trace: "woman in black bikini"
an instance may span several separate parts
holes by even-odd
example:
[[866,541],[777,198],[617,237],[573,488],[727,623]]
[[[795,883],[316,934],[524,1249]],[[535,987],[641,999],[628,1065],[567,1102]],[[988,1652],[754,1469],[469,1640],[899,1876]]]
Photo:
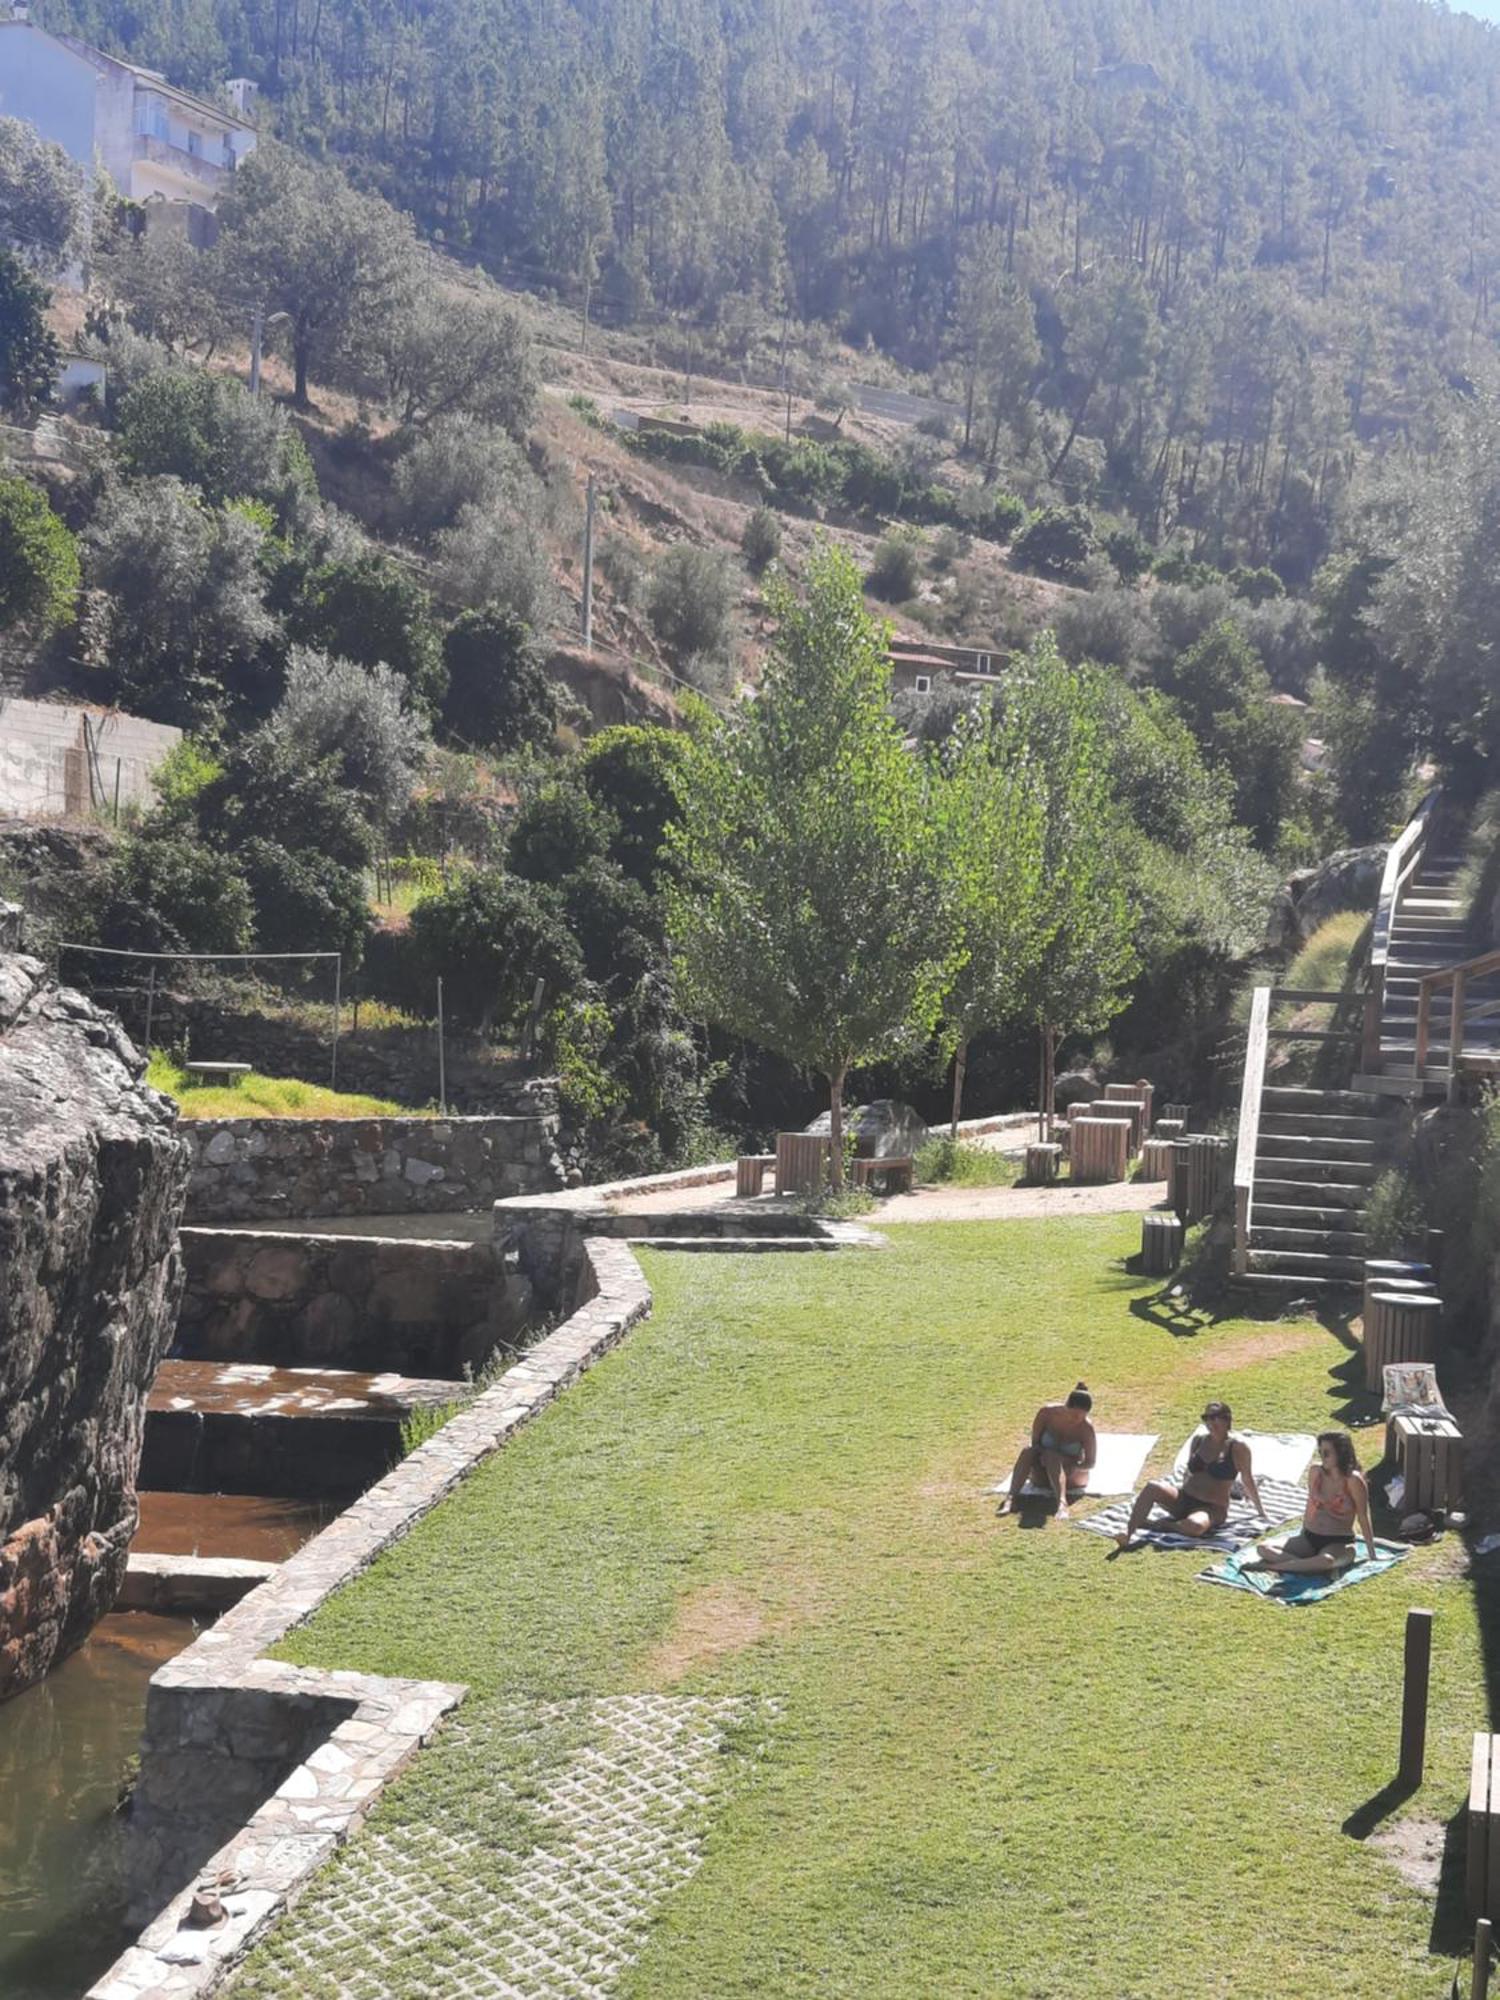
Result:
[[1136,1498],[1124,1532],[1115,1538],[1119,1548],[1126,1551],[1155,1508],[1164,1509],[1177,1532],[1196,1537],[1206,1535],[1223,1526],[1228,1516],[1230,1496],[1237,1478],[1258,1515],[1264,1512],[1254,1476],[1249,1445],[1232,1435],[1232,1415],[1228,1404],[1211,1401],[1202,1412],[1202,1427],[1190,1441],[1187,1474],[1179,1486],[1166,1481],[1150,1481]]

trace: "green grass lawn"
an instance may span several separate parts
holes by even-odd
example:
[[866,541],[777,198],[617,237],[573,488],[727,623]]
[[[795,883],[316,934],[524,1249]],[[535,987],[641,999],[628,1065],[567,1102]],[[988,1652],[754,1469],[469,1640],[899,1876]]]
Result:
[[[1343,1346],[1316,1323],[1223,1322],[1174,1333],[1121,1262],[1139,1235],[1135,1216],[890,1228],[891,1250],[820,1257],[647,1255],[654,1317],[281,1650],[299,1662],[470,1682],[465,1730],[447,1730],[386,1797],[371,1828],[492,1811],[497,1786],[472,1729],[509,1700],[657,1689],[775,1699],[778,1717],[713,1808],[701,1870],[665,1904],[620,1992],[633,2000],[879,2000],[1155,2000],[1184,1991],[1284,2000],[1332,1992],[1365,2000],[1446,1994],[1453,1965],[1428,1953],[1433,1906],[1379,1846],[1340,1829],[1394,1770],[1403,1615],[1412,1602],[1436,1609],[1428,1783],[1390,1822],[1446,1821],[1463,1805],[1471,1730],[1487,1721],[1474,1601],[1450,1543],[1320,1607],[1288,1611],[1193,1582],[1201,1558],[1146,1551],[1113,1561],[1104,1540],[1051,1523],[1036,1532],[999,1518],[983,1489],[1006,1471],[1038,1400],[1088,1378],[1104,1428],[1160,1431],[1163,1467],[1209,1395],[1230,1399],[1242,1427],[1313,1430],[1344,1410]],[[317,1934],[316,1890],[235,1989],[238,1996],[322,1992],[286,1973],[285,1940]],[[421,1947],[383,1993],[422,1993]]]
[[147,1079],[151,1086],[174,1098],[184,1119],[208,1119],[274,1117],[302,1119],[339,1117],[422,1116],[430,1114],[410,1110],[394,1102],[370,1096],[341,1092],[293,1079],[268,1077],[252,1071],[230,1086],[197,1084],[161,1050],[152,1050]]

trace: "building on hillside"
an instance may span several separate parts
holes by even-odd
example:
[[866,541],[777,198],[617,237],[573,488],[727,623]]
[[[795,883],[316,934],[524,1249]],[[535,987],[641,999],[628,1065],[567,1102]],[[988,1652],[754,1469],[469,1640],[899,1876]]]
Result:
[[26,6],[17,5],[9,19],[0,19],[0,114],[26,121],[59,146],[88,173],[100,165],[122,195],[145,206],[152,223],[162,210],[196,242],[212,240],[212,212],[230,176],[254,148],[257,134],[243,111],[251,90],[230,88],[234,102],[215,103],[174,87],[162,75],[106,54],[69,35],[49,32],[30,20]]
[[944,684],[981,685],[997,678],[1004,664],[1003,655],[997,651],[974,647],[949,645],[904,635],[892,638],[889,653],[895,691],[911,689],[922,694]]

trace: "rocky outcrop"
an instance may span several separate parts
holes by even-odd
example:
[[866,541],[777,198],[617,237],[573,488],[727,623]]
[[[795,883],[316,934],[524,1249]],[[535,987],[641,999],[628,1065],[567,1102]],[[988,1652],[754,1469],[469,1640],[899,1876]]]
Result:
[[116,1022],[80,995],[55,985],[35,959],[4,955],[0,960],[0,1700],[26,1687],[81,1641],[119,1591],[137,1518],[135,1487],[148,1389],[173,1331],[182,1286],[176,1234],[190,1165],[169,1104],[143,1084],[141,1061]]
[[1384,844],[1338,851],[1316,867],[1295,872],[1276,894],[1268,920],[1265,941],[1266,949],[1293,954],[1300,949],[1329,917],[1350,908],[1373,912],[1379,893],[1387,851]]
[[[853,1136],[857,1157],[885,1158],[911,1156],[926,1144],[930,1135],[926,1123],[912,1107],[894,1099],[876,1099],[868,1104],[844,1111],[844,1133]],[[831,1129],[831,1113],[823,1112],[805,1128],[808,1133],[827,1136]]]

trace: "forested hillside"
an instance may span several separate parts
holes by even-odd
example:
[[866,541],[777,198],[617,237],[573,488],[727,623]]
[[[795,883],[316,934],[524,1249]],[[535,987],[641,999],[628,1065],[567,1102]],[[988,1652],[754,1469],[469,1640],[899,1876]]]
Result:
[[1315,567],[1361,450],[1428,441],[1443,385],[1469,382],[1492,350],[1500,240],[1500,36],[1480,22],[1410,0],[922,0],[443,0],[48,0],[38,14],[203,88],[240,73],[263,85],[262,121],[305,148],[332,153],[455,249],[503,273],[631,321],[669,315],[728,354],[775,369],[785,319],[826,322],[937,378],[963,407],[972,439],[1021,490],[1129,508],[1155,540],[1180,527],[1210,559],[1270,560],[1295,584]]

